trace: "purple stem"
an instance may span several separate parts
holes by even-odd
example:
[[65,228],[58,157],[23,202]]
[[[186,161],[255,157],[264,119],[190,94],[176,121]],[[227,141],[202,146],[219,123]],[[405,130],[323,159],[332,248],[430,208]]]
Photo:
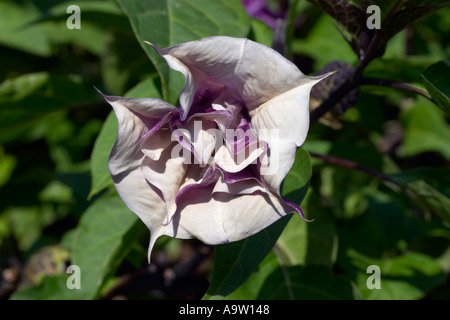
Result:
[[333,164],[338,165],[343,167],[360,171],[370,175],[378,179],[386,181],[391,183],[397,186],[411,198],[417,200],[416,195],[412,191],[401,184],[387,175],[383,173],[374,170],[360,165],[354,162],[344,159],[328,155],[324,155],[311,152],[310,153],[311,156]]

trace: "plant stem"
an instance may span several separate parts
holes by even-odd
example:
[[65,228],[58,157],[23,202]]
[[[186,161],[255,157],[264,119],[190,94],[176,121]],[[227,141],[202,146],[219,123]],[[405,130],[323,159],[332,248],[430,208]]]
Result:
[[411,198],[417,200],[416,195],[412,191],[401,184],[387,175],[381,172],[376,171],[366,167],[360,165],[354,162],[344,159],[328,155],[324,155],[311,152],[310,153],[311,156],[336,165],[343,167],[360,171],[372,176],[378,179],[389,182],[397,186]]
[[364,77],[360,79],[359,85],[373,85],[384,86],[398,89],[410,92],[421,95],[422,96],[433,102],[435,102],[430,96],[428,92],[424,89],[414,85],[407,83],[395,81],[394,80],[375,78],[366,78]]
[[367,49],[361,57],[358,64],[352,73],[348,74],[347,79],[334,91],[330,95],[320,106],[312,111],[310,115],[310,125],[315,123],[324,115],[329,111],[343,98],[353,89],[357,87],[363,75],[365,69],[370,62],[377,57],[377,53],[383,45],[383,34],[384,28],[387,22],[393,15],[403,2],[402,0],[398,0],[383,21],[380,29],[376,31]]

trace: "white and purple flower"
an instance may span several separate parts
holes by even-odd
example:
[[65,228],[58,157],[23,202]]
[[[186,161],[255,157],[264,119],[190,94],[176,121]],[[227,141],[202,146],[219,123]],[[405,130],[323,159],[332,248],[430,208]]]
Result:
[[182,73],[187,81],[180,94],[178,107],[154,98],[127,98],[103,95],[113,108],[118,120],[118,136],[109,160],[109,169],[118,193],[129,208],[139,216],[151,232],[149,254],[157,238],[163,235],[179,238],[197,238],[208,244],[220,244],[243,239],[260,231],[286,214],[297,212],[304,218],[301,210],[298,206],[283,199],[280,194],[280,185],[294,162],[296,150],[305,140],[309,126],[309,96],[312,86],[328,75],[313,77],[306,76],[291,62],[270,48],[246,39],[215,36],[162,49],[150,44],[167,62],[171,68]]

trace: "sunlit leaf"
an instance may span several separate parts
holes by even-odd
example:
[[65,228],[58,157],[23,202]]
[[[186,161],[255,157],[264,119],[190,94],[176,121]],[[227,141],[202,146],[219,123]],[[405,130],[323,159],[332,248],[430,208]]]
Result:
[[282,259],[281,263],[288,266],[301,265],[324,265],[330,267],[335,262],[338,243],[334,222],[331,214],[320,205],[316,195],[311,189],[311,193],[304,199],[303,203],[306,210],[305,213],[313,221],[309,223],[305,223],[297,216],[292,217],[278,240],[276,245]]
[[128,209],[117,194],[104,196],[93,203],[83,215],[73,239],[73,244],[71,260],[72,264],[79,266],[81,273],[81,293],[83,299],[91,299],[98,298],[99,291],[103,286],[108,275],[113,272],[131,249],[133,243],[142,233],[144,229],[143,224],[138,220],[137,216]]
[[[373,300],[406,300],[419,299],[423,297],[432,289],[444,283],[446,278],[438,263],[425,254],[414,252],[410,252],[393,258],[379,259],[366,256],[353,250],[348,250],[347,254],[351,261],[353,266],[357,268],[357,276],[356,281],[364,299]],[[380,289],[370,289],[367,285],[367,280],[374,272],[367,272],[367,268],[372,265],[379,267],[380,273]]]
[[423,152],[437,152],[448,158],[450,155],[450,128],[447,123],[444,115],[441,109],[437,108],[435,105],[424,99],[420,99],[416,105],[402,114],[402,121],[404,129],[404,135],[403,148],[401,151],[401,156],[411,156],[419,154]]
[[72,289],[72,290],[67,287],[67,280],[70,274],[65,275],[49,276],[43,279],[42,283],[37,286],[23,289],[15,292],[10,299],[13,300],[78,300],[83,298],[82,291],[77,289]]

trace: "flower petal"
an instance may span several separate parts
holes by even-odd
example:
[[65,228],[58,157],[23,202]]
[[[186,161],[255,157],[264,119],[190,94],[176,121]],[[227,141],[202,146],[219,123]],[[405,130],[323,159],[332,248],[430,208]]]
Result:
[[144,117],[151,118],[157,118],[158,120],[163,116],[170,112],[174,113],[178,113],[179,109],[172,105],[162,100],[153,98],[126,98],[118,96],[105,95],[99,91],[99,92],[108,103],[112,106],[115,111],[117,107],[124,107]]
[[233,91],[245,104],[249,110],[256,108],[261,104],[281,94],[305,83],[305,76],[293,63],[274,50],[266,46],[247,39],[222,36],[214,36],[165,48],[159,48],[151,44],[159,54],[163,56],[172,68],[183,73],[186,79],[186,84],[180,95],[180,103],[185,113],[190,107],[199,86],[203,86],[215,88],[224,85]]
[[286,205],[268,194],[257,191],[251,194],[245,194],[237,196],[232,194],[219,192],[211,194],[211,189],[205,188],[192,190],[195,194],[195,198],[187,196],[182,198],[178,206],[178,210],[173,219],[173,223],[181,234],[176,234],[177,238],[182,234],[197,238],[205,243],[213,245],[241,240],[258,232],[270,225],[281,217],[294,211],[291,206]]
[[302,84],[265,102],[257,108],[250,111],[251,124],[257,133],[260,140],[267,142],[270,151],[266,153],[261,157],[260,172],[262,180],[275,192],[279,194],[280,184],[290,169],[294,161],[296,148],[302,145],[305,140],[309,127],[309,98],[311,87],[329,74],[318,77],[303,77]]
[[[153,186],[157,188],[160,192],[166,205],[167,211],[165,221],[159,221],[159,223],[169,223],[176,210],[176,206],[175,199],[186,172],[187,166],[184,162],[184,157],[172,157],[172,148],[168,147],[162,152],[161,156],[157,161],[153,160],[148,157],[144,158],[141,166],[142,172],[146,180]],[[174,146],[175,142],[171,145]]]
[[145,133],[141,140],[141,149],[144,154],[148,157],[153,160],[158,160],[165,148],[166,148],[171,144],[172,138],[171,133],[168,127],[162,128],[166,123],[170,121],[172,114],[173,113],[169,113],[160,119],[149,131]]
[[160,226],[167,214],[166,206],[157,189],[149,184],[142,173],[141,166],[145,156],[141,149],[141,138],[158,123],[159,118],[151,118],[152,116],[166,113],[172,111],[174,107],[158,99],[128,99],[117,97],[103,95],[106,100],[111,104],[114,109],[118,122],[118,131],[116,141],[111,153],[108,165],[115,187],[119,195],[125,203],[144,223],[149,229],[151,233],[149,252],[150,252],[156,240],[162,233]]

